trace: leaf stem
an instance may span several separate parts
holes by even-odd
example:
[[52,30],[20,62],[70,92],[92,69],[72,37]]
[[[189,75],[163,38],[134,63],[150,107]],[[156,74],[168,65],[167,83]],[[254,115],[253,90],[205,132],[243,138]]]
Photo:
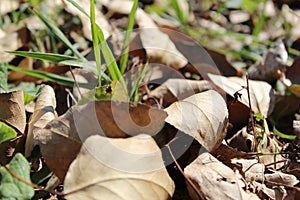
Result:
[[251,151],[257,151],[257,138],[255,128],[255,124],[254,120],[252,107],[251,102],[250,92],[249,79],[248,73],[246,73],[246,79],[247,87],[247,91],[249,106],[250,111],[249,112],[250,117],[251,125],[253,132],[254,139],[252,145],[251,149],[253,150]]
[[2,166],[8,171],[10,175],[14,177],[20,181],[34,188],[35,189],[40,190],[53,194],[60,196],[64,196],[63,195],[62,193],[51,190],[46,189],[40,186],[33,183],[29,182],[26,180],[25,180],[9,168],[5,165],[3,165],[0,161],[0,166]]
[[190,185],[196,193],[200,199],[205,199],[204,194],[201,193],[201,192],[195,185],[190,178],[185,175],[184,172],[176,160],[173,154],[169,145],[166,145],[167,148],[176,166],[180,172],[184,177],[186,180]]

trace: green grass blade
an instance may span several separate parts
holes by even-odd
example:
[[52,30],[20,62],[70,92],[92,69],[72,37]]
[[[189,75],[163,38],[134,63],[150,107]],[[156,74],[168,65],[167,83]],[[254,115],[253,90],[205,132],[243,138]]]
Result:
[[107,43],[104,37],[103,31],[102,31],[100,27],[96,24],[97,36],[98,34],[100,44],[99,44],[103,54],[103,56],[107,65],[108,70],[112,80],[118,80],[121,84],[126,92],[127,92],[127,88],[125,82],[119,69],[115,59],[112,52]]
[[[54,63],[65,65],[80,67],[89,69],[90,70],[97,75],[99,73],[98,72],[93,64],[85,60],[83,60],[73,57],[59,54],[45,53],[36,52],[16,51],[10,51],[7,53],[15,54],[13,55],[28,57],[36,59],[43,60]],[[101,72],[102,77],[107,81],[109,82],[112,80],[103,72]]]
[[91,26],[92,38],[93,42],[94,54],[96,62],[98,73],[98,86],[101,86],[101,59],[100,50],[99,39],[98,35],[101,35],[101,33],[97,27],[97,25],[95,21],[95,8],[94,4],[95,4],[94,0],[91,0],[90,3],[90,18]]
[[187,16],[185,16],[178,2],[178,0],[172,0],[171,3],[171,5],[175,11],[177,18],[179,19],[180,23],[185,24],[187,24],[188,21]]
[[139,87],[141,83],[145,76],[148,69],[148,61],[144,66],[142,70],[142,72],[138,73],[134,81],[130,96],[130,100],[133,101],[139,101],[136,98],[136,96],[138,92]]
[[[110,75],[113,81],[114,80],[119,80],[122,85],[125,91],[127,91],[126,85],[124,80],[113,55],[107,43],[106,43],[102,29],[96,24],[95,19],[90,19],[92,28],[93,46],[94,46],[94,42],[96,44],[98,39],[98,44],[100,47],[100,51],[101,49]],[[90,17],[87,12],[86,12],[81,8],[79,4],[72,0],[66,0],[71,3],[84,14],[88,17],[93,18],[92,16]],[[95,6],[94,5],[95,1],[94,0],[90,0],[91,6],[90,10],[94,13]],[[99,37],[95,40],[93,35],[97,35]],[[97,48],[94,47],[94,50],[95,51],[98,51]],[[95,54],[96,63],[98,58]],[[100,76],[104,76],[104,73],[101,73]],[[94,53],[98,55],[101,55],[96,52]],[[97,68],[99,66],[98,63]]]
[[137,8],[138,4],[138,0],[134,0],[132,8],[128,18],[128,23],[127,27],[126,34],[124,41],[123,47],[124,51],[122,53],[120,60],[120,65],[121,73],[123,74],[125,71],[128,59],[129,48],[130,36],[133,29],[134,23],[135,15]]
[[28,57],[36,59],[43,60],[55,63],[58,63],[66,61],[80,61],[80,60],[74,57],[59,54],[47,53],[34,52],[20,51],[8,51],[8,53],[13,54],[19,56]]
[[101,42],[101,44],[100,44],[104,58],[106,62],[109,73],[113,80],[118,80],[121,84],[126,92],[127,92],[127,90],[125,82],[119,69],[115,59],[106,41]]
[[258,37],[258,36],[262,29],[265,22],[265,13],[267,2],[267,0],[264,0],[263,9],[260,16],[259,17],[258,23],[255,26],[253,31],[253,35],[256,37]]
[[33,10],[33,12],[44,24],[50,31],[53,34],[65,45],[79,58],[85,60],[85,59],[76,48],[75,49],[71,43],[60,29],[53,24],[45,17],[35,10]]
[[291,140],[295,140],[297,136],[295,135],[288,135],[281,132],[275,128],[275,127],[274,125],[273,130],[274,134],[280,137],[281,138]]
[[74,83],[76,82],[72,79],[54,74],[53,73],[49,73],[36,70],[30,70],[17,67],[10,65],[8,65],[7,68],[11,70],[23,73],[34,77],[39,78],[56,83],[62,85],[70,87],[72,87],[76,84],[77,84],[81,87],[87,88],[90,89],[94,88],[94,85],[87,83]]

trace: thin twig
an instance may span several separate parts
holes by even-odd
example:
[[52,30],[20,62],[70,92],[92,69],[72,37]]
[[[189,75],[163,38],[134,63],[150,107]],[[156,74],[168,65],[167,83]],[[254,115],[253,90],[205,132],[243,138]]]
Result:
[[255,128],[255,124],[254,120],[252,107],[251,102],[250,93],[249,78],[248,74],[246,72],[247,91],[248,99],[249,103],[249,107],[250,111],[249,112],[251,124],[253,132],[254,138],[252,146],[252,151],[257,151],[257,138]]
[[288,185],[283,183],[279,183],[271,181],[267,181],[267,179],[265,182],[278,186],[283,186],[287,188],[297,190],[299,192],[300,192],[300,188],[295,186]]
[[81,92],[80,89],[78,82],[77,82],[74,74],[71,66],[70,67],[70,72],[74,80],[76,87],[77,88],[79,93],[82,99],[82,97],[83,97]]
[[265,168],[266,167],[273,165],[277,165],[276,164],[288,161],[288,159],[284,159],[279,161],[278,161],[267,164],[265,164]]
[[273,152],[269,153],[255,152],[247,152],[247,154],[253,156],[251,157],[261,156],[276,155],[295,155],[299,156],[300,154],[296,152]]
[[20,181],[34,188],[35,189],[47,192],[55,195],[62,196],[64,195],[60,193],[55,191],[46,189],[40,186],[33,183],[29,182],[26,180],[25,180],[9,168],[1,163],[0,164],[0,165],[4,167],[10,174],[10,175],[14,177]]
[[205,199],[204,195],[201,193],[191,180],[191,179],[184,174],[184,172],[176,160],[171,150],[169,145],[166,146],[176,166],[180,172],[184,177],[193,189],[196,192],[200,199]]

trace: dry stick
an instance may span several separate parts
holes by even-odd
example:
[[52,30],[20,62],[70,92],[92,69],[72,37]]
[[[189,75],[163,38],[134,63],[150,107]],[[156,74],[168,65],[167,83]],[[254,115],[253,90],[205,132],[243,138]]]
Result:
[[70,65],[70,71],[75,83],[76,87],[77,88],[79,93],[82,99],[83,96],[80,90],[80,88],[78,82],[76,80],[75,76],[71,67]]
[[291,155],[289,154],[294,155],[300,155],[299,153],[287,152],[272,152],[268,153],[256,152],[249,152],[246,154],[253,156],[259,156],[274,155],[287,155],[285,154]]
[[276,164],[288,161],[288,159],[284,159],[279,161],[278,161],[267,164],[265,164],[265,168],[266,167],[273,165],[277,165]]
[[300,192],[300,188],[296,186],[293,186],[282,183],[278,183],[271,181],[265,181],[268,183],[278,186],[283,186],[287,188],[297,190],[299,192]]
[[35,189],[48,192],[49,193],[54,194],[60,196],[64,196],[61,193],[51,190],[46,189],[42,187],[40,187],[40,186],[33,183],[29,182],[25,180],[9,168],[5,165],[4,166],[1,162],[0,165],[4,167],[11,175],[12,176],[19,180],[20,181],[34,188]]
[[250,111],[249,111],[251,123],[252,128],[253,132],[254,138],[252,149],[253,151],[257,151],[257,146],[256,141],[257,143],[257,138],[255,128],[255,124],[253,115],[252,110],[253,112],[252,108],[251,103],[250,93],[249,80],[248,72],[246,75],[247,87],[247,92],[249,104],[249,107]]
[[176,166],[180,172],[184,177],[193,189],[196,192],[200,199],[205,199],[204,194],[201,193],[191,180],[190,178],[185,175],[182,169],[176,160],[171,150],[169,145],[166,145],[167,148]]

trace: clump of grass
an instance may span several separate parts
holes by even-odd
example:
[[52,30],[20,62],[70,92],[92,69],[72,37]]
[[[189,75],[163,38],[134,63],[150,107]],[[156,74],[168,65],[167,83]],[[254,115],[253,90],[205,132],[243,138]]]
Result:
[[[17,51],[10,51],[11,54],[42,60],[54,63],[79,67],[87,68],[94,72],[98,77],[98,86],[103,86],[103,79],[106,83],[110,83],[113,81],[119,81],[123,88],[126,94],[128,94],[127,87],[122,74],[125,73],[129,55],[129,47],[130,35],[133,29],[135,14],[138,4],[138,0],[134,0],[132,8],[128,18],[128,24],[124,41],[122,54],[120,60],[120,67],[118,66],[113,54],[106,41],[102,29],[97,24],[95,20],[95,0],[90,0],[90,15],[85,11],[73,0],[67,0],[90,19],[92,34],[92,40],[96,64],[96,67],[83,56],[72,44],[60,29],[44,16],[36,10],[31,10],[43,23],[51,33],[53,35],[60,41],[72,52],[75,57],[52,53],[31,52]],[[76,83],[71,79],[50,73],[34,70],[22,69],[14,66],[8,65],[8,69],[24,73],[33,76],[57,83],[66,86],[74,86]],[[138,101],[137,95],[138,87],[146,73],[147,65],[137,74],[136,78],[133,82],[132,91],[130,92],[129,99],[134,101]],[[101,70],[101,53],[103,55],[109,74],[105,74],[104,70]],[[78,83],[78,86],[92,89],[90,84]]]

